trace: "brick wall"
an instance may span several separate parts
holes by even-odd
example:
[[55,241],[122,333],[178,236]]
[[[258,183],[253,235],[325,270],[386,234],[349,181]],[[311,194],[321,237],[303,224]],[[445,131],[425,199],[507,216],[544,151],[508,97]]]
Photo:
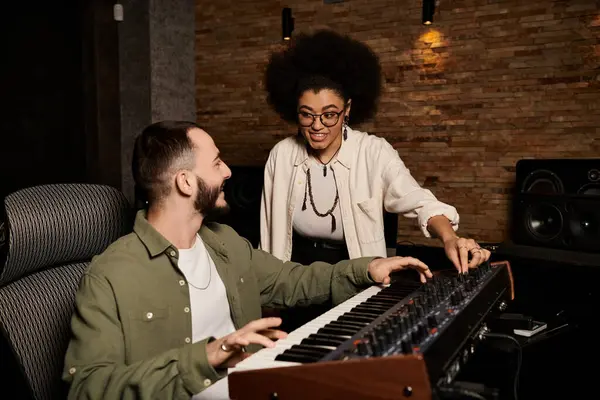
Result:
[[[372,122],[355,127],[384,137],[392,143],[417,180],[444,201],[456,206],[461,215],[461,233],[485,241],[501,241],[507,237],[507,216],[516,160],[523,158],[560,157],[600,157],[600,2],[591,0],[525,2],[521,0],[442,0],[431,27],[421,25],[421,0],[351,0],[336,4],[324,4],[323,0],[255,1],[241,0],[212,2],[197,0],[197,93],[198,121],[212,134],[230,164],[254,165],[263,163],[274,143],[294,132],[294,127],[284,124],[266,104],[261,78],[269,52],[281,46],[281,7],[292,7],[297,32],[326,27],[346,33],[369,44],[380,55],[385,75],[385,85],[378,116]],[[401,217],[399,239],[425,242],[414,224]]]

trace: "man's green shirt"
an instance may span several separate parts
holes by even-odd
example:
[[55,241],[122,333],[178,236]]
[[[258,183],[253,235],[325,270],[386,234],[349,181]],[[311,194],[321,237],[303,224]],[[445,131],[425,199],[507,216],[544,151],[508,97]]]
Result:
[[[190,298],[186,278],[178,268],[178,250],[147,222],[144,211],[139,211],[136,219],[133,232],[119,239],[93,260],[82,278],[76,298],[76,309],[71,321],[72,337],[66,354],[63,378],[70,386],[69,399],[109,398],[114,399],[189,399],[224,376],[224,371],[216,371],[207,361],[206,346],[212,337],[193,343]],[[374,282],[368,277],[367,266],[374,257],[343,261],[333,265],[318,261],[308,266],[282,261],[261,250],[253,249],[250,243],[225,224],[207,223],[199,232],[225,286],[233,322],[237,329],[261,317],[261,306],[277,308],[322,303],[329,299],[338,304]],[[248,350],[259,350],[255,345]]]

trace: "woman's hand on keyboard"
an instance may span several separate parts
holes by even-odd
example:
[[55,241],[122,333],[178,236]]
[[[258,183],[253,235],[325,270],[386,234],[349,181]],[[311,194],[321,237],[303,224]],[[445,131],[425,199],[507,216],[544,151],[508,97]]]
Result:
[[251,344],[258,344],[267,347],[275,347],[274,339],[282,339],[286,337],[287,333],[276,329],[282,322],[281,318],[271,317],[252,321],[237,331],[208,343],[206,348],[208,361],[214,367],[225,367],[229,368],[234,366],[248,355],[245,351],[245,347]]
[[404,270],[409,268],[417,270],[420,275],[421,282],[426,282],[426,278],[432,278],[433,276],[431,271],[427,265],[418,259],[411,257],[407,257],[393,256],[395,257],[383,258],[379,258],[375,259],[369,263],[368,268],[369,276],[376,282],[386,285],[391,282],[390,274],[395,271]]

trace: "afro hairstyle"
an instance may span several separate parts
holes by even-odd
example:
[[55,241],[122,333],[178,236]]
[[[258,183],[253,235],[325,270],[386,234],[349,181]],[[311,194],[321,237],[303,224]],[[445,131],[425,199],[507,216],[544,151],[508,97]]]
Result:
[[319,30],[312,34],[299,34],[284,51],[272,53],[265,71],[265,88],[267,92],[267,101],[284,120],[293,123],[297,123],[297,101],[306,90],[318,91],[324,89],[332,89],[346,101],[352,99],[352,111],[349,117],[350,122],[359,124],[373,117],[377,111],[377,105],[382,86],[381,68],[378,57],[367,45],[349,37],[330,30]]

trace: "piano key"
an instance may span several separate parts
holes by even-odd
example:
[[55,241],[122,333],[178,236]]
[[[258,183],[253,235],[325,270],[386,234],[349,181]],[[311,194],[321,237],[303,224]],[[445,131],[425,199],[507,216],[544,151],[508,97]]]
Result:
[[[283,366],[298,365],[305,364],[313,362],[313,358],[308,356],[301,355],[295,354],[281,354],[277,356],[277,360],[272,363],[274,364],[260,367],[253,368],[251,369],[264,368],[272,368],[276,366],[282,367]],[[242,367],[242,369],[250,369],[246,368]],[[282,363],[287,362],[286,365]]]
[[359,330],[363,328],[369,324],[358,321],[336,320],[328,323],[318,330],[319,333],[323,333],[322,330],[329,330],[336,331],[334,330],[346,331],[351,333]]
[[338,340],[323,338],[308,337],[302,340],[301,343],[302,344],[320,346],[331,346],[335,348],[345,341],[343,340],[345,339],[338,339]]
[[300,345],[293,345],[291,348],[287,349],[280,355],[276,356],[275,360],[279,360],[283,358],[285,361],[285,356],[290,355],[299,355],[307,357],[311,357],[313,363],[318,361],[335,349],[335,347],[331,347],[327,348],[318,346]]
[[309,335],[308,338],[321,339],[329,340],[342,341],[342,342],[346,340],[347,339],[343,336],[325,334],[321,334],[315,333]]
[[314,346],[303,344],[298,344],[293,346],[285,351],[289,352],[298,351],[303,351],[319,353],[323,355],[327,354],[333,349],[335,349],[335,347],[330,347]]
[[351,311],[357,310],[358,312],[359,310],[365,312],[376,313],[380,314],[388,310],[390,306],[386,305],[380,305],[371,303],[369,304],[366,303],[355,306]]
[[338,335],[342,336],[346,336],[349,338],[353,335],[361,329],[359,329],[348,327],[349,328],[335,327],[323,327],[318,330],[317,333],[328,334]]

